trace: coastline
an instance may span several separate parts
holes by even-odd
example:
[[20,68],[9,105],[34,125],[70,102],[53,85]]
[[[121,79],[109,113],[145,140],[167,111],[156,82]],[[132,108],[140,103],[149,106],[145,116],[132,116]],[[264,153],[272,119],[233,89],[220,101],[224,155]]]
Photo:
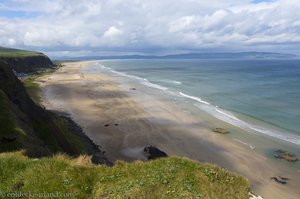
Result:
[[[143,147],[150,145],[155,145],[170,155],[183,156],[196,160],[215,164],[247,177],[251,183],[251,188],[255,193],[267,198],[297,198],[300,192],[297,187],[300,180],[299,173],[294,173],[283,167],[279,167],[271,161],[251,150],[245,145],[236,143],[225,136],[213,133],[206,123],[205,118],[200,118],[183,111],[175,104],[159,100],[154,96],[148,95],[140,89],[134,90],[119,84],[115,77],[104,74],[84,74],[80,71],[88,66],[89,62],[72,62],[45,78],[39,79],[43,94],[43,103],[47,109],[69,113],[74,121],[80,125],[89,138],[93,140],[97,145],[101,145],[106,152],[109,159],[113,161],[118,160],[133,161],[137,159],[143,160],[147,159],[143,154]],[[292,179],[288,185],[280,185],[270,180],[270,177],[279,175]]]

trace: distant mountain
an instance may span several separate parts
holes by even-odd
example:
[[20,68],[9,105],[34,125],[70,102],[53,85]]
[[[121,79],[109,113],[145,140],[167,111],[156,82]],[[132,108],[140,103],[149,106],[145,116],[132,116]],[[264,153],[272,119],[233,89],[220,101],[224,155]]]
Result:
[[274,58],[278,59],[285,58],[285,59],[292,58],[296,58],[297,56],[290,54],[275,53],[265,52],[241,52],[237,53],[191,53],[187,54],[171,55],[164,56],[164,58],[188,58],[192,59],[196,58],[205,59],[252,59],[250,58],[259,59],[265,59]]
[[217,52],[219,53],[195,53],[179,54],[160,56],[135,55],[113,56],[86,56],[71,58],[65,58],[68,60],[83,60],[90,59],[88,60],[103,59],[294,59],[299,58],[298,56],[291,54],[276,53],[266,52],[249,52],[227,53],[223,53]]

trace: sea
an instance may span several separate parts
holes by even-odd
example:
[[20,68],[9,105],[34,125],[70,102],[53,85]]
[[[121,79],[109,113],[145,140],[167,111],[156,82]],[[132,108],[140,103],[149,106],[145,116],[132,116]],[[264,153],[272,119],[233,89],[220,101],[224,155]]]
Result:
[[100,60],[94,63],[89,70],[98,71],[105,71],[129,79],[150,89],[159,91],[159,92],[172,98],[180,99],[192,107],[194,112],[198,110],[206,113],[218,120],[250,133],[278,140],[299,147],[300,145],[300,60],[280,60],[258,59],[224,59],[145,59],[130,60],[123,59],[119,60]]

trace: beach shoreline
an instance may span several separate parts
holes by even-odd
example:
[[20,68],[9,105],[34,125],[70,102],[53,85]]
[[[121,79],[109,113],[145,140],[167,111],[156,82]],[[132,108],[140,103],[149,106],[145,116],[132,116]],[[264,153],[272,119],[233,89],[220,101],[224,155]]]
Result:
[[[42,90],[43,105],[48,109],[68,113],[83,129],[87,136],[104,149],[108,158],[113,161],[120,160],[131,161],[138,160],[147,160],[142,151],[145,146],[154,145],[163,150],[169,155],[182,156],[199,161],[212,163],[247,177],[251,184],[251,188],[255,193],[267,198],[297,198],[300,194],[298,187],[300,179],[300,174],[283,167],[279,167],[267,158],[255,152],[243,144],[233,141],[226,136],[214,133],[206,124],[205,120],[183,111],[175,104],[162,101],[138,89],[118,83],[114,77],[104,73],[90,74],[81,72],[93,61],[75,62],[65,63],[63,67],[49,76],[39,79]],[[269,179],[273,176],[283,176],[291,179],[288,185],[280,185]]]

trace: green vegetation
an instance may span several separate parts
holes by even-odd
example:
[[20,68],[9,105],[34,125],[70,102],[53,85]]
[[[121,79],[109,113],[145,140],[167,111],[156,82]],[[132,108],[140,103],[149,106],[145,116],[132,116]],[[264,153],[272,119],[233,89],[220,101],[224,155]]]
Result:
[[46,78],[45,77],[52,73],[56,69],[50,69],[46,71],[39,74],[34,74],[29,76],[25,79],[22,81],[23,85],[25,88],[27,92],[33,101],[38,105],[42,107],[43,107],[41,97],[41,88],[39,84],[38,82],[37,84],[37,79],[42,77]]
[[40,93],[41,89],[39,85],[36,81],[37,78],[41,76],[42,75],[34,75],[30,77],[23,81],[23,84],[31,98],[37,105],[41,105],[41,100]]
[[[36,133],[37,133],[39,139],[41,139],[48,147],[53,153],[62,152],[64,151],[62,145],[63,144],[67,144],[71,146],[74,153],[78,154],[85,153],[87,152],[85,148],[85,145],[82,139],[79,135],[72,132],[72,128],[68,122],[53,112],[47,111],[46,114],[47,114],[45,118],[38,118],[32,121],[32,124]],[[60,143],[57,139],[61,139],[62,138],[68,143]],[[59,135],[54,135],[53,132],[54,131]]]
[[[69,198],[150,198],[214,198],[231,199],[236,198],[241,199],[248,198],[249,184],[245,179],[215,166],[200,163],[186,159],[173,157],[146,162],[137,161],[132,163],[117,162],[113,167],[98,166],[91,164],[87,156],[81,156],[75,159],[71,159],[63,155],[58,155],[51,158],[34,159],[30,159],[18,152],[13,153],[4,153],[0,154],[0,176],[1,180],[0,189],[0,193],[33,193],[37,194],[41,193],[48,194],[54,193],[69,194]],[[31,198],[27,196],[22,198]]]
[[44,54],[38,52],[30,51],[23,50],[17,49],[8,48],[0,47],[0,57],[17,57],[15,58],[24,57],[40,56],[44,56]]

